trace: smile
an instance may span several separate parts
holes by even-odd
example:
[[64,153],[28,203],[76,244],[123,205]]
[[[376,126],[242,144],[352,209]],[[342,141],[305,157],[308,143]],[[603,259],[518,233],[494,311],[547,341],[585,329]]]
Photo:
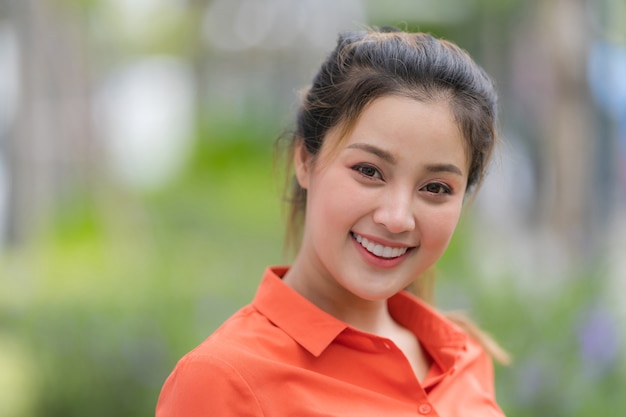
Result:
[[389,259],[398,257],[406,253],[409,248],[407,247],[391,247],[382,245],[378,243],[373,242],[353,232],[352,231],[352,235],[357,242],[364,248],[369,252],[379,257]]

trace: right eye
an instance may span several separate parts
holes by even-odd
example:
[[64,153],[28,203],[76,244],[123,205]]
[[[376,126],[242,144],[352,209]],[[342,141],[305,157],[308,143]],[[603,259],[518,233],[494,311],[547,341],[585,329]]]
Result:
[[375,167],[368,164],[358,164],[351,168],[356,171],[362,175],[367,178],[374,179],[382,179],[382,175],[380,171],[376,168]]

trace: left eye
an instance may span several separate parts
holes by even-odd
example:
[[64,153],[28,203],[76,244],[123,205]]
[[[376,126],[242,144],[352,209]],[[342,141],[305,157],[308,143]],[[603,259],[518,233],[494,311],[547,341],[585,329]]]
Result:
[[440,183],[430,183],[423,187],[423,190],[433,194],[450,194],[451,192],[450,188]]
[[353,169],[361,174],[366,177],[371,178],[382,179],[382,175],[378,169],[370,165],[357,165],[353,167]]

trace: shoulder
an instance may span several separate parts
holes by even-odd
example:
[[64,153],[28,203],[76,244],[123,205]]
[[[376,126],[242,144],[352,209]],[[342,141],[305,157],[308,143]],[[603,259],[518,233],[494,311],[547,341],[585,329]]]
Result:
[[256,316],[253,308],[245,307],[229,319],[201,344],[180,359],[165,382],[160,394],[157,407],[157,417],[175,416],[180,415],[188,416],[205,415],[220,416],[224,415],[259,416],[263,415],[255,393],[242,370],[247,369],[252,361],[247,360],[246,350],[250,351],[250,346],[246,340],[252,337],[257,327],[263,327],[263,321]]
[[161,391],[157,405],[156,417],[180,416],[226,416],[230,415],[247,416],[262,416],[263,414],[255,394],[245,379],[234,366],[221,358],[209,355],[196,351],[192,351],[181,359],[167,379]]
[[482,344],[470,335],[468,335],[466,344],[462,351],[458,356],[455,366],[456,373],[464,379],[473,381],[471,383],[482,390],[486,394],[491,397],[495,397],[495,372],[493,360]]
[[[285,338],[284,332],[263,315],[251,304],[241,309],[228,319],[208,337],[184,357],[181,361],[193,362],[198,367],[216,366],[220,363],[233,368],[243,368],[250,365],[246,362],[253,360],[257,356],[263,354],[264,348],[270,340],[281,340]],[[177,367],[181,366],[180,362]]]

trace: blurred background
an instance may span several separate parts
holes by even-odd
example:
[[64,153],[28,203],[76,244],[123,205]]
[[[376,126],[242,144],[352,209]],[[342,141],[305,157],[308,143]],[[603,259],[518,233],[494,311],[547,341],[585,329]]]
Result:
[[0,0],[0,416],[152,416],[160,387],[178,359],[208,336],[221,322],[252,298],[266,265],[290,262],[283,254],[282,165],[273,152],[275,139],[292,128],[298,93],[334,44],[339,31],[386,25],[429,32],[463,46],[496,80],[501,98],[501,145],[485,185],[463,218],[450,249],[438,265],[437,300],[442,309],[464,309],[503,344],[516,359],[511,367],[496,367],[498,400],[508,416],[626,416],[626,339],[626,33],[626,0]]

